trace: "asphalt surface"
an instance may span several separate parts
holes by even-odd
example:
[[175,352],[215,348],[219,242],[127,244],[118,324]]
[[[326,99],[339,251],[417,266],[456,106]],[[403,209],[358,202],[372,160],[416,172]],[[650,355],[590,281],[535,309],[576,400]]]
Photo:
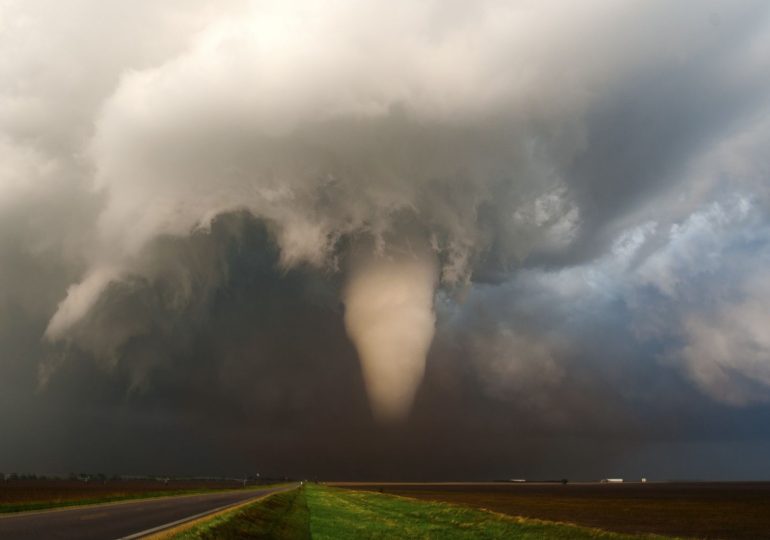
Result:
[[295,484],[257,490],[251,489],[185,496],[165,497],[83,507],[77,507],[38,512],[29,512],[0,516],[0,538],[4,540],[29,539],[115,540],[203,513],[275,492],[293,488]]

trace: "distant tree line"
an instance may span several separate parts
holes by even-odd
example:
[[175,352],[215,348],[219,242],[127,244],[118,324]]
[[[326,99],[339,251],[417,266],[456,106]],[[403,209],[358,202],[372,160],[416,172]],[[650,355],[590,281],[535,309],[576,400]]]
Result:
[[190,481],[225,482],[237,482],[245,486],[290,481],[288,477],[275,476],[245,475],[239,478],[220,476],[166,476],[122,475],[114,474],[109,476],[104,473],[88,473],[84,472],[76,473],[72,472],[65,475],[53,474],[19,473],[15,472],[9,473],[0,473],[0,481],[41,480],[60,480],[79,481],[87,483],[94,482],[104,483],[118,481],[155,481],[167,484],[171,481],[180,482]]

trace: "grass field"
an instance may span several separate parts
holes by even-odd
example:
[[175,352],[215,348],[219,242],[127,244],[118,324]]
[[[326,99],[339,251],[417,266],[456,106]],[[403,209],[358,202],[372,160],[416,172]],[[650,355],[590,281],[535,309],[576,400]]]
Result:
[[693,483],[601,484],[523,484],[501,483],[473,484],[460,483],[456,484],[347,484],[354,489],[367,489],[429,501],[442,501],[484,508],[505,514],[581,524],[585,526],[630,533],[653,533],[675,536],[704,538],[753,539],[770,538],[770,483]]
[[623,540],[637,537],[563,524],[500,515],[473,508],[437,502],[426,502],[368,492],[359,492],[314,485],[307,485],[303,488],[273,495],[235,511],[217,517],[194,528],[173,537],[178,540],[200,540],[257,538],[337,540],[356,539],[509,539],[602,539]]
[[7,513],[119,501],[140,498],[148,498],[199,493],[240,488],[240,483],[224,481],[177,480],[167,482],[148,480],[111,480],[85,483],[77,480],[50,480],[15,480],[0,482],[0,513]]

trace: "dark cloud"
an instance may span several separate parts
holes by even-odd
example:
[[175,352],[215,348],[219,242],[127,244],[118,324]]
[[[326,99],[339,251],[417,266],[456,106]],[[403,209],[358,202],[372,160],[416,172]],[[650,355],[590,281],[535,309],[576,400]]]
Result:
[[[770,355],[767,271],[770,256],[768,11],[762,2],[617,4],[598,0],[578,8],[484,2],[472,8],[435,3],[404,6],[299,3],[288,8],[259,2],[135,4],[129,9],[84,0],[60,14],[50,2],[0,4],[0,428],[0,468],[55,472],[101,469],[110,472],[253,473],[350,478],[494,478],[528,476],[765,477],[770,471],[760,458],[769,438]],[[392,356],[404,362],[401,376],[390,381]]]

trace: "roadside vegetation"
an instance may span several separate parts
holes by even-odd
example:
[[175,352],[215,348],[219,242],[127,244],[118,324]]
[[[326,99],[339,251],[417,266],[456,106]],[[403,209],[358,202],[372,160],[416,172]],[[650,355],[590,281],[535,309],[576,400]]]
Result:
[[275,493],[243,507],[223,513],[196,526],[171,536],[175,540],[224,540],[257,538],[255,539],[298,540],[310,539],[309,518],[309,511],[306,500],[306,491],[303,487],[293,490]]
[[498,482],[471,484],[346,484],[351,488],[404,496],[414,499],[448,503],[485,509],[514,516],[521,516],[553,522],[565,522],[628,534],[655,534],[699,538],[730,538],[736,540],[751,540],[770,537],[770,483],[762,482],[725,483],[683,483],[661,482],[611,484],[589,483],[521,483]]
[[597,538],[619,540],[639,537],[624,535],[570,525],[501,515],[477,509],[447,503],[420,501],[412,499],[375,493],[369,493],[323,487],[314,487],[307,490],[307,500],[311,513],[311,524],[312,538],[318,540],[371,538],[376,539],[409,539],[413,538],[460,539],[482,538],[487,539],[593,539]]
[[[572,525],[502,515],[478,509],[440,502],[428,502],[376,493],[353,491],[306,483],[302,488],[272,495],[244,507],[221,515],[173,537],[178,540],[244,539],[249,538],[336,540],[359,539],[504,539],[604,539],[611,540],[637,539],[641,537],[614,533]],[[657,536],[646,536],[645,538],[664,538]]]

